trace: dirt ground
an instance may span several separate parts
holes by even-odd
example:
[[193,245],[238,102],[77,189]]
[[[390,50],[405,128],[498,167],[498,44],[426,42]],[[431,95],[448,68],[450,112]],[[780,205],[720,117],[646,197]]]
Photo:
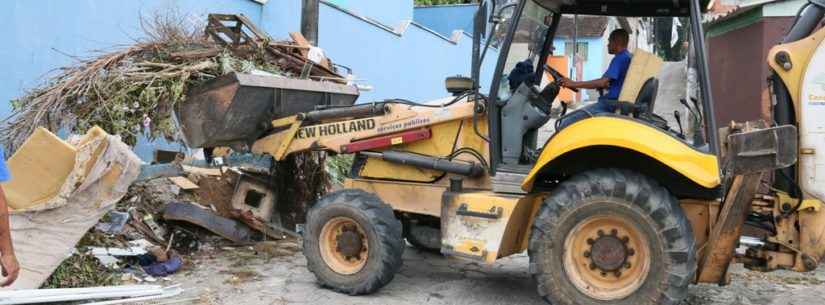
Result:
[[[223,248],[203,250],[192,256],[191,264],[163,283],[180,283],[186,292],[177,298],[164,300],[163,304],[294,304],[539,304],[545,304],[537,295],[534,282],[527,273],[528,258],[525,254],[515,255],[491,265],[485,265],[444,257],[407,248],[404,254],[404,266],[391,283],[375,294],[366,296],[348,296],[321,288],[316,284],[314,276],[306,270],[306,262],[297,244],[281,242],[265,249],[241,248]],[[737,264],[732,270],[732,284],[727,287],[700,285],[691,287],[690,296],[682,303],[686,305],[735,305],[768,304],[787,305],[822,304],[825,299],[825,267],[814,272],[803,274],[788,272],[759,273],[746,270]]]

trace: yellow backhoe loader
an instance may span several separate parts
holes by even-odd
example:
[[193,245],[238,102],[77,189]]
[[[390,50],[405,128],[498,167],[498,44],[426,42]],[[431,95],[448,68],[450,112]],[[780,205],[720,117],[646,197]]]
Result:
[[[455,96],[423,104],[398,99],[352,106],[357,91],[341,84],[302,83],[298,80],[278,80],[271,84],[257,76],[233,76],[235,82],[218,80],[200,101],[225,101],[243,95],[234,102],[184,105],[178,112],[188,144],[203,147],[227,145],[282,159],[296,152],[315,151],[354,155],[355,161],[344,189],[324,195],[309,211],[303,233],[308,268],[323,286],[352,295],[372,293],[391,281],[401,265],[405,242],[449,256],[490,263],[507,256],[527,251],[540,296],[552,304],[678,304],[693,282],[728,284],[727,267],[736,260],[758,270],[788,269],[806,272],[815,268],[825,255],[825,212],[817,198],[824,180],[808,179],[823,160],[804,160],[825,148],[823,120],[812,120],[806,113],[824,110],[825,29],[816,30],[825,10],[822,0],[813,0],[806,5],[784,43],[773,48],[768,61],[774,72],[775,122],[737,122],[717,129],[710,87],[701,17],[708,3],[703,0],[519,0],[511,4],[483,1],[476,16],[471,78],[448,77],[447,88]],[[543,145],[536,145],[538,129],[552,119],[567,115],[555,100],[559,92],[558,73],[546,64],[562,14],[622,16],[690,17],[691,43],[696,52],[700,97],[691,109],[697,116],[700,136],[689,140],[653,112],[658,81],[645,72],[646,55],[640,51],[633,56],[621,100],[613,100],[620,112],[594,115],[557,130]],[[481,42],[487,40],[499,39],[499,57],[488,95],[479,91],[479,67],[490,44]],[[526,57],[532,59],[534,73],[511,89],[507,74]],[[761,235],[745,237],[741,234],[745,225],[756,227]],[[795,166],[800,152],[804,161]],[[736,255],[739,246],[748,250]],[[302,95],[289,95],[300,88]],[[797,126],[802,128],[800,145]]]

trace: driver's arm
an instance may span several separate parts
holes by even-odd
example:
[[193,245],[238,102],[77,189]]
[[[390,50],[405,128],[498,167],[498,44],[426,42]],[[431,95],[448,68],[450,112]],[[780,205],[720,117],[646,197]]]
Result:
[[563,87],[582,89],[603,89],[609,87],[610,79],[611,78],[603,77],[598,79],[587,81],[574,81],[567,78],[562,79],[560,82]]

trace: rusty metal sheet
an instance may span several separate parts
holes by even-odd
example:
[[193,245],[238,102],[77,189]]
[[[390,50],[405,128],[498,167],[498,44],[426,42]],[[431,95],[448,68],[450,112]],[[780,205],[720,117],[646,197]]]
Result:
[[220,216],[210,211],[190,203],[175,202],[167,204],[164,210],[163,218],[167,220],[181,221],[197,225],[206,229],[220,236],[240,244],[252,243],[254,232],[247,226],[241,222]]

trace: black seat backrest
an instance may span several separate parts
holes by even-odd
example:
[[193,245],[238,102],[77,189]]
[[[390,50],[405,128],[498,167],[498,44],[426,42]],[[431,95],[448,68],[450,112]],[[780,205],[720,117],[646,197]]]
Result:
[[637,109],[641,110],[639,114],[649,115],[653,113],[656,98],[658,91],[658,80],[654,77],[647,79],[640,90],[634,105]]

